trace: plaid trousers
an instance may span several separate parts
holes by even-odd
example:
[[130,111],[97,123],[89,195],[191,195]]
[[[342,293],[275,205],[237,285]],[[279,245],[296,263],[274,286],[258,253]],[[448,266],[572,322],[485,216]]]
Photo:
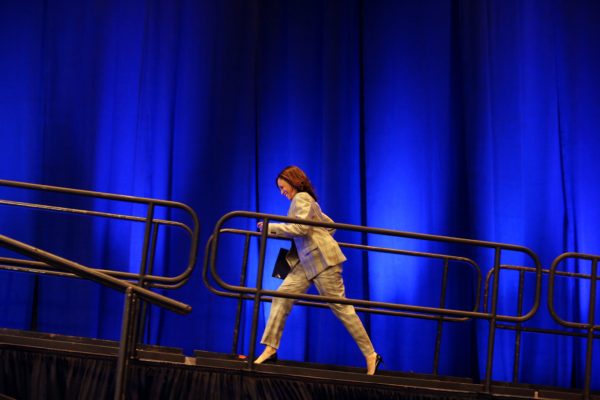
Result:
[[[298,294],[307,292],[312,280],[314,282],[320,294],[326,296],[345,298],[345,289],[341,273],[342,269],[341,264],[326,269],[311,280],[307,279],[301,264],[292,269],[278,289],[282,292]],[[336,316],[344,325],[359,347],[365,357],[373,353],[374,349],[370,339],[361,321],[355,311],[354,306],[347,304],[339,304],[329,303],[330,308]],[[262,344],[278,349],[286,320],[295,301],[294,299],[280,298],[275,297],[273,301],[267,324],[261,340]]]

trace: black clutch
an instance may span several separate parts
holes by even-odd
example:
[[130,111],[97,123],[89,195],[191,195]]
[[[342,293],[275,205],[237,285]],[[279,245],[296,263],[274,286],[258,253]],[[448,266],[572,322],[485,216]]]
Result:
[[286,259],[286,255],[288,254],[288,250],[284,248],[281,248],[278,255],[273,269],[272,276],[279,279],[285,279],[290,270],[290,267]]

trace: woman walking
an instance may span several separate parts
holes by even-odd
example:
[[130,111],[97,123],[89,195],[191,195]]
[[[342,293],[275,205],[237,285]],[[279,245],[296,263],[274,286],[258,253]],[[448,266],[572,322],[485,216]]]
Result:
[[[268,225],[268,233],[293,239],[293,244],[286,258],[291,270],[278,289],[281,292],[299,294],[307,291],[311,283],[315,283],[320,295],[345,298],[345,289],[342,277],[342,264],[346,259],[337,242],[332,238],[333,231],[322,227],[288,223],[273,223]],[[317,197],[310,181],[305,173],[297,166],[289,166],[279,173],[276,179],[276,184],[280,191],[291,202],[287,217],[332,223],[331,219],[323,213],[317,201]],[[336,304],[330,303],[329,306],[338,319],[342,322],[357,344],[366,360],[367,374],[374,375],[383,359],[376,353],[369,337],[353,306],[348,304]],[[269,317],[261,342],[266,346],[263,352],[254,362],[258,364],[276,359],[281,337],[287,317],[294,303],[293,299],[274,297]],[[260,221],[257,227],[262,231],[263,225]]]

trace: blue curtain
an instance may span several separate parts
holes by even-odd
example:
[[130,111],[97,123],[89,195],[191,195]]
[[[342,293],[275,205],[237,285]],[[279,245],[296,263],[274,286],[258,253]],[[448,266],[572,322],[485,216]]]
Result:
[[[305,169],[316,186],[323,209],[338,222],[519,244],[535,250],[545,268],[562,251],[598,252],[597,224],[600,219],[597,152],[600,148],[600,5],[594,1],[529,0],[465,1],[434,0],[420,1],[186,1],[130,1],[4,0],[0,5],[0,174],[1,178],[175,200],[189,204],[200,214],[202,235],[200,253],[216,221],[228,211],[245,209],[285,215],[288,203],[275,189],[274,179],[280,168],[293,163]],[[122,296],[91,283],[2,272],[0,283],[0,326],[108,338],[118,338]],[[140,246],[130,228],[99,223],[83,228],[78,221],[40,217],[16,209],[2,210],[3,233],[93,266],[113,266],[136,271]],[[197,272],[188,284],[171,295],[194,306],[193,314],[184,317],[152,309],[149,341],[183,348],[230,351],[235,302],[208,294]],[[436,306],[430,293],[439,293],[439,276],[417,260],[349,251],[344,276],[349,297]],[[330,311],[296,307],[289,320],[280,353],[283,358],[354,365],[364,364],[356,347]],[[389,369],[430,373],[436,323],[414,319],[361,315]],[[585,342],[548,335],[525,335],[520,366],[521,381],[580,387]],[[479,377],[486,359],[488,323],[481,321],[449,326],[444,333],[440,373]],[[590,284],[574,280],[557,286],[563,317],[586,322]],[[514,333],[500,332],[497,339],[494,379],[511,380]],[[473,278],[461,272],[449,276],[448,302],[465,310],[473,303]],[[518,275],[506,273],[500,287],[500,310],[513,315]],[[339,232],[339,240],[396,246],[395,239]],[[174,239],[159,248],[160,258],[178,257],[182,250]],[[233,284],[240,274],[237,262],[226,263],[224,273]],[[552,321],[543,302],[536,324],[551,327]],[[411,242],[406,248],[429,251],[440,247]],[[242,248],[230,243],[227,255],[234,261]],[[565,269],[590,273],[589,265],[568,265]],[[166,262],[163,273],[175,274],[179,271]],[[267,277],[264,286],[274,288],[278,282]],[[268,304],[261,309],[261,325],[268,312]],[[26,192],[20,199],[41,200]],[[592,382],[600,382],[597,367]],[[248,351],[247,333],[242,348]],[[514,263],[527,263],[516,255]]]

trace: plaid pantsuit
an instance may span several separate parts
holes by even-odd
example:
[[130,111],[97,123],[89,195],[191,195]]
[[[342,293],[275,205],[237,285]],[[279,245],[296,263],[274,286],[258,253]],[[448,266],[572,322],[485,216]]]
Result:
[[[292,270],[277,290],[288,293],[303,293],[307,291],[313,281],[321,295],[345,298],[345,289],[342,277],[342,264],[346,259],[337,243],[332,236],[333,232],[321,227],[296,224],[269,224],[268,230],[270,234],[293,238],[294,243],[286,258]],[[374,348],[362,323],[356,313],[352,305],[331,303],[330,307],[333,312],[342,322],[356,342],[365,357],[373,353]],[[269,317],[261,342],[274,348],[278,349],[285,322],[294,302],[294,299],[274,298]],[[288,217],[307,219],[326,222],[334,222],[322,212],[318,204],[308,193],[300,192],[293,197],[288,213]]]

